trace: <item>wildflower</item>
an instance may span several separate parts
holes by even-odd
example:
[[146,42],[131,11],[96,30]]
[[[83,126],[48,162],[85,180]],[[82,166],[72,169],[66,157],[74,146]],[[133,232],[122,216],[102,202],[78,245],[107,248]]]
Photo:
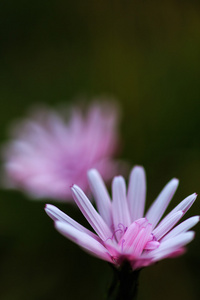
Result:
[[190,195],[181,202],[169,213],[163,219],[163,215],[177,188],[178,184],[178,179],[172,179],[164,188],[150,207],[145,214],[146,181],[144,168],[137,166],[131,171],[128,190],[126,194],[126,187],[124,178],[121,176],[114,177],[112,184],[112,202],[104,183],[100,175],[97,170],[91,169],[88,173],[89,183],[95,199],[98,212],[93,206],[90,201],[83,192],[77,185],[72,185],[72,195],[77,205],[95,232],[90,231],[65,214],[53,205],[47,204],[45,209],[47,214],[55,221],[55,226],[58,231],[66,237],[73,241],[89,253],[99,258],[114,264],[119,267],[126,261],[129,262],[133,270],[150,265],[164,258],[180,255],[184,252],[184,246],[194,239],[194,232],[189,229],[199,222],[199,216],[194,216],[175,226],[195,201],[197,194]]
[[105,180],[109,180],[114,174],[117,168],[117,164],[112,158],[118,147],[117,124],[117,116],[116,107],[105,103],[101,105],[97,103],[90,107],[85,116],[81,112],[77,107],[72,110],[67,124],[59,114],[53,111],[41,109],[32,114],[30,118],[15,126],[14,136],[10,143],[5,147],[4,153],[6,180],[6,185],[12,188],[17,188],[25,191],[33,197],[38,198],[48,197],[65,201],[71,199],[71,193],[70,186],[75,182],[86,192],[88,187],[87,174],[88,169],[93,168],[97,168]]

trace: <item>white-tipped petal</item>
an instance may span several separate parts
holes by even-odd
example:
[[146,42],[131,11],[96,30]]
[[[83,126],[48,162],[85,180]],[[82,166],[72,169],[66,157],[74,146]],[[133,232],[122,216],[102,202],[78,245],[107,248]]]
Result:
[[90,201],[79,187],[75,185],[73,185],[72,190],[72,194],[77,205],[87,220],[102,240],[104,241],[112,236],[112,233],[108,226],[92,205]]
[[151,259],[154,261],[156,261],[168,256],[169,256],[192,241],[194,239],[195,233],[192,231],[188,231],[190,232],[182,233],[180,234],[175,237],[169,239],[165,241],[160,243],[160,246],[156,249],[148,252],[144,252],[142,255],[142,258],[147,259]]
[[170,215],[180,210],[182,210],[185,214],[188,211],[195,201],[197,197],[197,195],[198,194],[194,193],[190,195],[180,202],[168,215]]
[[162,242],[163,242],[178,235],[187,231],[193,227],[198,223],[200,219],[199,216],[194,216],[186,220],[177,226],[173,229],[165,236],[164,237],[162,240]]
[[94,169],[92,169],[88,171],[88,176],[90,187],[96,201],[97,207],[100,214],[109,227],[111,228],[112,224],[112,219],[111,204],[111,200],[105,185],[98,171]]
[[177,236],[167,240],[164,242],[160,244],[159,248],[155,250],[150,253],[150,256],[152,256],[153,260],[156,261],[168,256],[177,250],[189,243],[194,239],[195,233],[192,231],[191,231],[184,233],[180,234]]
[[55,221],[58,221],[65,222],[71,225],[75,228],[79,230],[80,231],[84,232],[96,239],[99,239],[99,237],[95,234],[77,222],[70,217],[66,214],[53,205],[49,204],[48,203],[45,207],[45,210],[48,216]]
[[128,191],[128,195],[127,196],[130,213],[131,219],[132,222],[138,219],[143,217],[144,213],[145,202],[146,194],[146,177],[145,173],[144,168],[140,166],[135,166],[137,167],[134,167],[130,175]]
[[56,229],[62,234],[77,244],[81,247],[88,251],[95,256],[107,261],[112,262],[111,258],[106,248],[100,243],[92,237],[87,234],[83,232],[81,232],[72,226],[66,223],[58,221],[56,221],[55,224]]
[[156,238],[158,240],[160,240],[176,223],[180,220],[183,215],[183,213],[182,211],[178,211],[173,214],[169,216],[168,216],[162,220],[160,224],[154,229],[153,234]]
[[149,209],[146,215],[146,217],[152,225],[154,229],[155,227],[161,218],[171,200],[178,186],[179,181],[177,180],[179,179],[174,178],[165,186],[158,196]]
[[118,226],[122,224],[124,227],[128,227],[131,223],[130,215],[129,213],[127,201],[126,196],[126,187],[124,178],[122,176],[118,176],[114,178],[112,185],[112,190],[113,200],[112,205],[113,219],[115,230],[116,228],[117,230]]

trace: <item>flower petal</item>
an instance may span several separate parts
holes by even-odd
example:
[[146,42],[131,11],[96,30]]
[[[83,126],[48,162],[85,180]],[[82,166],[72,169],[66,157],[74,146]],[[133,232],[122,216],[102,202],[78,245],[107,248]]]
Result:
[[87,220],[102,240],[104,241],[113,235],[112,234],[112,233],[108,226],[92,205],[90,201],[79,187],[75,185],[73,185],[72,190],[72,194],[77,205]]
[[112,183],[112,191],[113,199],[112,206],[113,218],[114,226],[115,230],[118,229],[119,225],[123,225],[124,227],[128,227],[131,223],[130,215],[129,213],[127,201],[126,196],[126,187],[124,178],[122,176],[119,176],[115,177]]
[[121,249],[122,251],[127,250],[129,249],[137,235],[139,231],[139,224],[138,224],[135,222],[133,222],[128,228],[125,233],[122,237],[120,241],[119,242],[119,247],[120,245],[122,249]]
[[180,210],[182,210],[185,214],[188,211],[193,204],[197,197],[197,195],[198,194],[194,193],[192,194],[187,197],[176,206],[168,215],[170,215]]
[[174,178],[165,186],[147,212],[146,217],[152,225],[154,229],[155,227],[161,218],[168,205],[172,198],[178,186],[179,181],[177,180],[179,179]]
[[193,231],[188,231],[190,232],[183,233],[169,240],[165,241],[166,244],[164,245],[159,249],[159,247],[156,251],[160,250],[159,251],[154,259],[154,261],[156,261],[164,258],[165,257],[169,256],[173,253],[180,249],[182,247],[191,242],[194,238],[195,234]]
[[146,178],[144,168],[139,166],[135,166],[137,167],[134,167],[130,175],[128,191],[128,195],[127,196],[129,207],[131,219],[132,222],[138,219],[143,217],[144,213],[145,202],[146,194]]
[[130,248],[129,249],[129,254],[130,252],[133,256],[137,256],[141,255],[142,252],[145,247],[146,243],[147,243],[152,230],[152,226],[149,222],[146,227],[141,228],[138,234],[134,240]]
[[88,173],[88,176],[90,187],[96,201],[97,207],[100,214],[109,227],[111,228],[112,224],[112,217],[111,204],[111,200],[105,185],[98,171],[94,169],[90,169]]
[[163,219],[158,226],[154,229],[153,234],[156,238],[158,240],[159,240],[169,231],[170,231],[173,226],[180,220],[184,213],[182,211],[178,211]]
[[57,221],[56,220],[55,225],[56,229],[62,234],[83,248],[87,251],[89,251],[91,254],[100,258],[107,261],[112,262],[111,258],[106,248],[100,243],[92,237],[85,233],[78,230],[69,224],[63,222]]
[[154,240],[147,242],[147,243],[144,248],[146,250],[153,250],[158,248],[160,244],[158,241],[153,241]]
[[45,210],[48,216],[55,221],[67,222],[67,223],[71,225],[78,230],[86,233],[95,239],[99,240],[99,237],[95,234],[77,222],[70,217],[66,214],[53,205],[49,204],[48,203],[45,207]]
[[146,253],[143,254],[143,258],[152,258],[154,262],[168,256],[174,252],[187,244],[193,240],[195,235],[193,231],[188,231],[190,232],[182,233],[172,238],[168,239],[162,243],[160,244],[159,248],[156,249],[146,254]]
[[[152,230],[152,226],[153,225],[149,224],[145,227],[147,228],[142,228],[139,234],[138,233],[138,237],[141,232],[141,235],[135,248],[135,253],[138,255],[140,255],[142,252],[148,240]],[[142,232],[143,230],[143,234]]]
[[199,222],[200,218],[199,216],[194,216],[190,218],[181,223],[172,230],[165,236],[164,237],[162,240],[162,242],[166,241],[168,239],[176,236],[187,231],[193,227]]

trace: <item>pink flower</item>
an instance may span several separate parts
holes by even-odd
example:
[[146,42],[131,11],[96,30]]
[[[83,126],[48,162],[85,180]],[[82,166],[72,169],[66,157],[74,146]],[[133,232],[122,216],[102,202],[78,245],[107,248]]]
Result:
[[189,231],[199,220],[199,216],[195,216],[188,219],[177,226],[175,226],[195,201],[197,194],[190,195],[181,202],[168,214],[163,219],[162,217],[178,186],[178,179],[172,179],[164,188],[144,215],[146,191],[146,182],[144,168],[137,166],[132,169],[127,194],[126,191],[126,186],[124,178],[120,176],[114,177],[112,185],[112,202],[103,181],[98,172],[94,168],[88,172],[89,183],[94,196],[99,213],[95,210],[90,201],[83,192],[77,185],[73,185],[72,190],[73,198],[81,211],[96,233],[94,233],[84,227],[65,214],[53,205],[47,204],[45,209],[47,214],[54,220],[56,229],[63,235],[76,243],[82,248],[91,254],[99,258],[119,266],[126,260],[130,262],[133,270],[150,265],[164,258],[176,256],[183,253],[185,245],[193,240],[194,236],[194,231]]
[[13,140],[6,146],[4,152],[6,177],[6,183],[9,187],[22,189],[33,197],[40,198],[47,197],[62,200],[68,200],[72,199],[70,187],[75,181],[85,192],[88,188],[87,175],[88,168],[97,168],[105,180],[110,180],[117,170],[117,164],[112,158],[116,151],[118,146],[117,125],[117,114],[116,107],[105,103],[101,105],[97,103],[89,108],[85,116],[77,107],[69,112],[70,116],[67,125],[60,115],[53,111],[41,109],[39,110],[29,118],[15,127]]

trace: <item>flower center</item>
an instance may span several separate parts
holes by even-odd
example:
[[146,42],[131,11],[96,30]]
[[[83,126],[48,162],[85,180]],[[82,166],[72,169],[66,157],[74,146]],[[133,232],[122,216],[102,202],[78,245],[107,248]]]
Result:
[[121,238],[118,243],[118,247],[119,247],[121,253],[125,254],[129,254],[136,257],[140,256],[144,250],[152,250],[158,247],[159,245],[154,236],[152,233],[152,224],[148,222],[149,221],[145,218],[141,218],[132,223],[124,232],[121,237]]

